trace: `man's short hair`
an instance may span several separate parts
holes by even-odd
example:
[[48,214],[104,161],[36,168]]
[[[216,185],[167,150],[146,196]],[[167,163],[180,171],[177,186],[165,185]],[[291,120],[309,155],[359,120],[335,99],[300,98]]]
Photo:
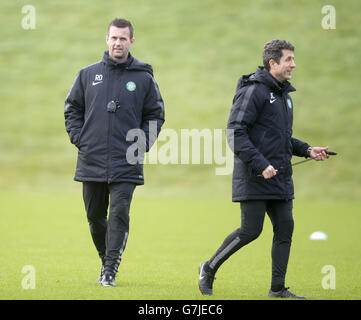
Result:
[[130,34],[130,39],[133,39],[134,29],[130,21],[127,21],[129,20],[119,18],[115,18],[114,20],[110,22],[108,26],[107,33],[109,33],[109,30],[111,26],[114,26],[118,28],[129,28]]
[[283,40],[278,39],[274,39],[266,43],[264,47],[263,54],[263,64],[265,68],[269,71],[270,69],[269,61],[272,59],[278,63],[278,65],[283,54],[282,51],[284,49],[294,51],[294,47],[290,42]]

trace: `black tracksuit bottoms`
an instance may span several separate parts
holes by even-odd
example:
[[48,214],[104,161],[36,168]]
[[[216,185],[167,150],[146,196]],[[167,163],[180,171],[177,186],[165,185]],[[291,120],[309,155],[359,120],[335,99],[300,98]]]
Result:
[[[132,183],[123,182],[119,183],[93,182],[83,182],[83,198],[87,215],[91,235],[96,248],[106,271],[116,273],[120,263],[122,254],[125,248],[127,242],[129,231],[129,211],[132,198],[136,185]],[[108,212],[109,205],[109,216],[107,220]]]
[[209,261],[208,271],[215,273],[224,261],[225,261],[234,253],[244,246],[256,239],[262,232],[265,214],[267,212],[273,226],[274,235],[271,255],[272,259],[272,273],[271,290],[278,291],[285,286],[285,278],[288,262],[294,226],[294,222],[292,214],[293,200],[249,200],[240,202],[241,210],[241,227],[232,232],[224,241],[220,247]]

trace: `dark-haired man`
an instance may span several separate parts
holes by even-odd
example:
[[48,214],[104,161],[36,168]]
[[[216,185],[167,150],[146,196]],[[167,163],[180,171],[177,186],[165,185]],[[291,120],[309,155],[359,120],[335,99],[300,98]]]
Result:
[[109,24],[106,39],[109,50],[104,53],[102,60],[84,68],[80,71],[65,100],[65,125],[71,141],[78,149],[78,159],[74,180],[83,182],[83,197],[92,238],[102,262],[101,273],[98,280],[103,286],[115,286],[115,278],[128,237],[129,229],[129,210],[135,186],[144,184],[142,163],[129,156],[129,147],[137,142],[127,135],[132,130],[141,130],[145,138],[138,151],[143,153],[149,150],[159,133],[164,121],[164,107],[162,98],[153,76],[153,70],[151,66],[134,58],[129,51],[134,41],[132,24],[124,19],[115,19]]
[[256,239],[261,233],[266,211],[272,223],[274,235],[271,255],[272,259],[272,273],[271,286],[269,293],[269,297],[294,298],[305,298],[291,293],[285,286],[285,278],[290,251],[294,223],[292,213],[292,203],[294,196],[294,188],[292,178],[291,159],[293,154],[300,157],[311,157],[316,160],[323,160],[328,157],[326,153],[327,147],[311,147],[306,143],[292,137],[293,111],[293,103],[289,93],[296,89],[288,82],[296,65],[294,59],[294,46],[287,41],[276,39],[270,41],[264,46],[263,57],[264,67],[259,67],[255,73],[242,76],[238,82],[228,123],[228,127],[234,135],[228,139],[234,151],[234,167],[232,185],[232,201],[240,202],[241,212],[241,226],[230,234],[210,259],[200,265],[199,276],[199,288],[202,294],[212,295],[213,289],[213,283],[215,274],[224,261],[241,248]]

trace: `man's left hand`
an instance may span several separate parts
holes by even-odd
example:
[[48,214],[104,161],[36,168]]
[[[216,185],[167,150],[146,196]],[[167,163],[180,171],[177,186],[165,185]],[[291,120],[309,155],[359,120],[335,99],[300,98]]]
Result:
[[326,150],[328,150],[328,147],[313,147],[310,153],[310,157],[317,161],[324,160],[328,158],[330,156],[326,154]]

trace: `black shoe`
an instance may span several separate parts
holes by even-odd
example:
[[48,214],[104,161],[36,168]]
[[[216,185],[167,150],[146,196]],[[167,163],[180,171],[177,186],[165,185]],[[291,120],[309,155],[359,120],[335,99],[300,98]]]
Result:
[[269,297],[278,298],[285,298],[302,299],[306,299],[306,297],[302,296],[298,296],[292,293],[288,290],[290,288],[283,288],[282,290],[275,292],[273,292],[270,288],[268,295]]
[[199,267],[199,279],[198,286],[199,284],[199,289],[202,295],[212,295],[213,293],[213,283],[215,278],[213,274],[204,270],[205,265],[209,264],[208,263],[208,261],[201,263]]
[[115,287],[116,286],[115,279],[115,274],[107,272],[106,271],[101,281],[101,285],[107,287],[107,286],[111,286]]
[[104,275],[105,269],[104,270],[104,265],[102,265],[101,271],[97,281],[99,283],[101,283]]

